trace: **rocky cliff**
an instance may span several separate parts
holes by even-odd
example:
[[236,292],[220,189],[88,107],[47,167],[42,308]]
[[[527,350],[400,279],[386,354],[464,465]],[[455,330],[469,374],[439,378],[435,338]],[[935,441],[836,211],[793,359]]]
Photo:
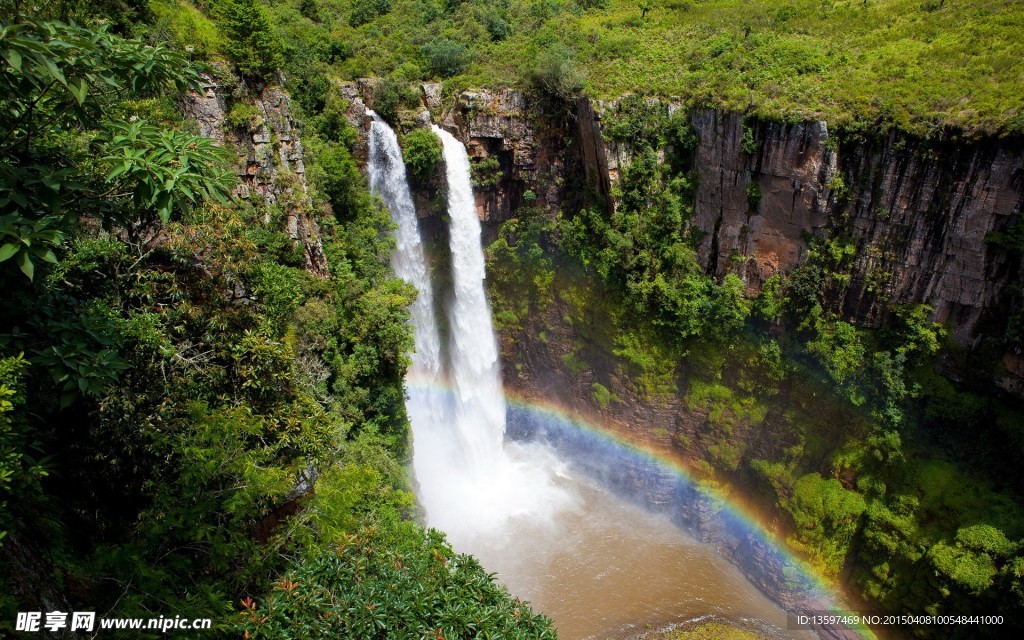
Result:
[[[810,238],[840,236],[857,246],[855,265],[841,304],[846,317],[868,327],[881,324],[887,304],[925,303],[934,307],[934,319],[948,324],[957,343],[971,344],[986,310],[1007,308],[1006,290],[1017,274],[1020,260],[988,241],[989,233],[1005,231],[1021,221],[1024,204],[1024,145],[1012,140],[922,141],[893,133],[877,138],[849,140],[830,133],[826,122],[778,123],[746,121],[742,114],[705,110],[689,114],[699,142],[692,157],[697,180],[692,225],[702,233],[698,257],[708,273],[738,272],[753,293],[774,273],[795,269],[805,254]],[[523,203],[522,193],[536,193],[536,205],[571,212],[586,191],[614,206],[613,184],[631,157],[630,145],[611,142],[601,134],[603,113],[615,105],[580,100],[567,122],[529,107],[523,95],[512,90],[464,92],[438,119],[461,135],[473,158],[499,157],[504,177],[479,195],[482,220],[501,221]],[[751,188],[761,195],[752,206]]]
[[243,123],[228,122],[230,87],[223,86],[211,75],[206,75],[203,90],[186,96],[184,103],[185,116],[197,122],[200,134],[232,146],[238,153],[240,159],[235,171],[239,180],[234,194],[243,199],[260,198],[267,206],[279,206],[284,216],[284,230],[292,240],[303,245],[307,270],[319,276],[327,276],[327,264],[305,179],[304,149],[297,133],[297,123],[292,115],[288,95],[278,86],[265,86],[249,100],[241,102],[254,108],[254,114]]
[[[855,266],[841,306],[848,318],[873,327],[882,321],[886,304],[925,303],[934,307],[934,319],[948,324],[958,344],[970,343],[984,311],[997,306],[1009,279],[1012,258],[985,239],[993,232],[1003,231],[1020,221],[1024,200],[1024,148],[1014,142],[993,140],[961,143],[914,140],[892,132],[881,138],[847,141],[830,136],[826,123],[745,123],[740,114],[703,111],[692,114],[699,141],[695,156],[698,176],[694,223],[705,235],[698,252],[708,271],[720,275],[739,263],[739,273],[753,289],[774,272],[792,270],[799,262],[809,236],[841,235],[857,245]],[[751,207],[748,192],[752,182],[761,195],[758,205]],[[752,130],[744,145],[744,127]]]

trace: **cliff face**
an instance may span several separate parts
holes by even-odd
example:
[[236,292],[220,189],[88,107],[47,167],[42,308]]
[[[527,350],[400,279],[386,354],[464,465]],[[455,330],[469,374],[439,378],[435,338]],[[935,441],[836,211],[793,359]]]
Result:
[[[789,271],[799,263],[807,235],[843,235],[857,245],[856,263],[842,303],[846,316],[870,327],[881,323],[884,304],[926,303],[935,308],[934,319],[949,324],[956,342],[967,345],[984,311],[996,305],[1005,286],[1012,259],[985,239],[990,232],[1003,231],[1020,219],[1024,200],[1024,153],[1019,146],[991,141],[961,144],[924,142],[891,135],[881,140],[841,143],[830,137],[825,123],[745,125],[740,115],[706,111],[693,114],[693,123],[700,142],[696,152],[698,183],[694,224],[706,234],[698,252],[708,271],[721,276],[738,261],[741,275],[754,289],[775,271]],[[762,199],[751,209],[747,197],[749,184],[756,183]],[[754,145],[742,143],[744,126],[750,126]]]
[[255,96],[253,103],[257,117],[246,126],[225,130],[228,112],[224,88],[208,75],[203,91],[186,96],[184,107],[185,115],[199,124],[199,134],[232,146],[238,153],[240,160],[236,170],[239,181],[234,194],[244,199],[259,197],[268,205],[279,205],[284,213],[284,230],[292,240],[303,244],[307,271],[325,277],[328,272],[318,224],[312,214],[312,205],[306,187],[304,159],[305,152],[297,133],[297,125],[292,115],[288,96],[277,86],[266,87]]
[[[849,140],[831,134],[825,122],[775,123],[746,120],[742,114],[705,110],[688,114],[698,142],[691,158],[697,182],[691,223],[699,232],[698,260],[709,274],[738,273],[752,294],[774,273],[791,271],[803,261],[812,238],[838,238],[856,248],[849,281],[836,302],[844,317],[864,326],[879,326],[889,305],[924,302],[934,308],[934,319],[947,324],[955,343],[971,346],[991,328],[985,320],[1007,316],[1022,269],[1021,260],[989,240],[990,235],[1024,223],[1024,146],[1013,140],[927,142],[898,135]],[[630,145],[609,140],[601,131],[616,104],[581,99],[568,115],[511,89],[468,91],[444,100],[439,84],[423,86],[420,111],[402,114],[406,128],[436,122],[462,138],[475,164],[485,169],[477,177],[477,208],[482,221],[498,224],[524,205],[572,215],[583,203],[603,202],[609,210],[615,207],[614,184],[634,153]],[[1017,394],[1024,386],[1020,354],[1008,353],[1005,359],[1007,373],[996,376],[998,385]],[[345,86],[353,105],[352,120],[360,124],[363,99],[373,102],[371,80]],[[434,191],[417,194],[422,217],[439,213],[441,199]],[[670,114],[680,107],[661,103]]]
[[[1021,220],[1024,203],[1024,149],[1010,142],[930,143],[891,134],[883,139],[841,143],[822,121],[792,124],[745,122],[741,114],[706,110],[690,114],[699,142],[693,154],[697,181],[692,224],[703,233],[698,258],[709,274],[739,273],[753,293],[773,273],[792,270],[802,261],[811,237],[841,236],[857,246],[855,265],[841,303],[846,317],[866,326],[880,325],[886,304],[925,303],[935,308],[934,319],[949,324],[954,341],[969,345],[984,312],[999,305],[1017,260],[985,239],[992,232],[1004,231]],[[474,158],[499,157],[506,175],[490,191],[483,189],[479,197],[482,220],[502,220],[521,203],[525,189],[537,193],[537,204],[550,209],[578,198],[581,186],[614,206],[612,187],[633,153],[628,144],[609,143],[602,135],[602,112],[612,105],[581,101],[573,112],[574,126],[558,125],[553,133],[537,129],[541,114],[527,107],[522,94],[506,91],[463,93],[443,121],[460,133]],[[756,206],[751,206],[751,189],[761,194]]]

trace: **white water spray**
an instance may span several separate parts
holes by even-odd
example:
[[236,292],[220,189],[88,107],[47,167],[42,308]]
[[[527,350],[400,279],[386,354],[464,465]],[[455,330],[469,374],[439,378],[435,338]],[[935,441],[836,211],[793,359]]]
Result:
[[383,198],[396,224],[396,248],[390,260],[397,275],[417,288],[419,295],[410,312],[417,346],[407,377],[407,409],[413,429],[414,469],[428,525],[446,532],[458,550],[483,555],[500,553],[512,519],[548,520],[570,501],[565,491],[555,486],[552,470],[564,466],[545,447],[504,443],[505,409],[498,351],[484,289],[485,265],[471,184],[468,156],[463,145],[447,132],[433,128],[442,141],[448,182],[453,294],[448,316],[450,327],[449,352],[450,370],[446,371],[434,308],[434,296],[398,140],[392,129],[371,111],[369,174],[371,190]]
[[[392,265],[397,275],[415,286],[420,293],[410,312],[417,346],[407,378],[407,408],[413,428],[414,466],[428,525],[446,532],[457,551],[473,553],[520,597],[532,599],[571,626],[567,638],[619,635],[620,630],[636,631],[632,622],[649,620],[660,625],[709,612],[738,619],[751,614],[786,625],[784,613],[772,606],[715,553],[684,539],[677,540],[675,527],[584,483],[545,445],[505,442],[505,402],[502,390],[498,352],[484,289],[484,261],[465,148],[451,135],[434,127],[443,144],[447,175],[454,296],[448,310],[450,333],[446,366],[434,308],[434,295],[399,146],[394,132],[372,113],[369,172],[372,190],[384,199],[397,226]],[[720,596],[708,586],[724,585],[721,590],[730,594],[725,604],[713,605]]]
[[[434,310],[434,293],[421,240],[415,208],[408,184],[405,167],[397,138],[393,130],[373,112],[369,111],[372,120],[369,141],[370,150],[368,167],[371,191],[382,197],[397,227],[395,231],[396,246],[391,256],[391,265],[398,277],[415,286],[418,295],[410,310],[411,320],[414,330],[415,350],[407,376],[427,387],[437,386],[443,378],[440,340]],[[429,433],[434,426],[447,422],[444,402],[434,394],[412,392],[406,403],[415,438],[417,433]]]
[[445,430],[445,441],[437,442],[438,448],[421,449],[418,432],[415,439],[416,470],[429,525],[445,531],[457,549],[486,557],[502,551],[506,537],[513,534],[509,526],[512,520],[546,521],[572,502],[567,492],[556,485],[553,469],[564,466],[546,447],[505,443],[505,401],[502,387],[497,345],[484,289],[485,263],[480,239],[481,229],[472,192],[469,158],[461,141],[437,126],[432,128],[442,141],[447,181],[454,297],[448,312],[451,334],[449,349],[451,364],[450,381],[454,396],[451,408],[451,430]]

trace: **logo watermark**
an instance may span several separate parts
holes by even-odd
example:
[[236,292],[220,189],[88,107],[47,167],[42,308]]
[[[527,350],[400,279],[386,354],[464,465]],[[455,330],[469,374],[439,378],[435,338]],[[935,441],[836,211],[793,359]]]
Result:
[[178,615],[172,618],[161,616],[154,618],[97,618],[96,612],[29,611],[17,613],[15,630],[25,632],[38,632],[45,631],[56,632],[62,630],[90,632],[103,629],[159,630],[162,634],[172,630],[197,630],[212,629],[212,620],[208,618],[186,618]]

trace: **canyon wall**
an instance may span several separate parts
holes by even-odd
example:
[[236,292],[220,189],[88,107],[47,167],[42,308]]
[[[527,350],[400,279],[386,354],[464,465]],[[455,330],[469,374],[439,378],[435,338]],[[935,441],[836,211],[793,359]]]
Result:
[[[890,134],[851,142],[831,135],[825,122],[782,123],[745,121],[741,113],[701,110],[689,114],[699,142],[693,153],[697,184],[692,225],[701,232],[698,259],[708,272],[720,276],[731,271],[741,276],[754,293],[771,274],[796,268],[814,237],[842,236],[857,246],[855,266],[841,304],[845,317],[867,327],[881,325],[887,304],[926,303],[934,308],[934,320],[947,323],[957,344],[970,345],[986,309],[1008,309],[1005,292],[1019,272],[1020,260],[988,241],[989,233],[1005,231],[1021,220],[1024,203],[1024,146],[1019,141],[927,142]],[[498,156],[506,176],[491,189],[481,189],[479,208],[483,220],[500,221],[522,204],[525,190],[536,194],[536,204],[570,213],[585,189],[614,206],[613,186],[632,151],[627,144],[615,144],[601,135],[603,114],[615,105],[580,100],[568,122],[528,107],[523,95],[512,90],[463,92],[441,119],[460,134],[475,158]],[[761,195],[752,207],[751,188]]]
[[[872,136],[835,135],[824,122],[779,123],[748,120],[740,113],[698,109],[688,114],[698,141],[692,156],[697,185],[690,224],[699,232],[698,259],[707,272],[719,276],[736,272],[754,295],[772,274],[791,271],[803,261],[813,238],[839,238],[856,248],[850,278],[837,303],[845,318],[867,328],[881,326],[891,305],[922,302],[933,307],[933,319],[946,324],[955,343],[969,347],[1005,327],[1005,317],[1020,311],[1021,257],[990,241],[992,236],[1024,223],[1024,142],[1017,139],[958,141],[952,133],[937,141],[917,140],[892,131]],[[571,215],[582,206],[596,203],[615,208],[615,183],[634,153],[628,142],[615,142],[603,134],[604,120],[612,116],[617,103],[580,100],[568,112],[512,89],[466,91],[445,100],[439,85],[423,85],[420,109],[403,112],[405,129],[436,121],[462,139],[475,162],[490,162],[490,173],[475,187],[479,217],[493,227],[526,205]],[[1012,393],[1024,394],[1024,357],[1011,351],[1002,358],[1005,370],[994,373],[995,383]],[[351,101],[372,103],[373,82],[365,80],[344,86]],[[439,197],[418,197],[421,217],[437,214]],[[669,114],[680,107],[661,102]]]
[[288,95],[278,86],[265,87],[243,103],[252,107],[254,116],[242,124],[230,122],[227,97],[231,88],[220,86],[212,75],[206,75],[202,90],[185,96],[184,115],[197,123],[200,135],[211,138],[236,150],[240,159],[234,170],[238,180],[234,194],[246,201],[257,196],[268,206],[280,208],[284,218],[284,230],[291,240],[302,244],[308,271],[322,277],[327,275],[327,263],[320,237],[320,232],[307,190],[304,161],[305,151],[298,134],[298,126],[292,114]]
[[[989,233],[1003,231],[1019,221],[1024,203],[1024,147],[1010,141],[930,142],[908,139],[892,133],[881,138],[846,143],[830,136],[826,123],[744,123],[741,114],[703,111],[692,114],[699,142],[696,152],[698,179],[694,224],[706,234],[699,248],[700,260],[710,272],[721,275],[737,264],[740,276],[754,289],[774,272],[792,270],[799,262],[809,236],[842,235],[857,245],[856,263],[842,303],[846,317],[868,327],[882,323],[885,304],[925,303],[934,307],[934,320],[947,323],[957,344],[969,345],[984,311],[997,306],[1011,275],[1013,258],[986,240]],[[755,208],[750,205],[747,187],[754,182],[762,197]],[[754,145],[743,145],[744,126],[752,129]]]

